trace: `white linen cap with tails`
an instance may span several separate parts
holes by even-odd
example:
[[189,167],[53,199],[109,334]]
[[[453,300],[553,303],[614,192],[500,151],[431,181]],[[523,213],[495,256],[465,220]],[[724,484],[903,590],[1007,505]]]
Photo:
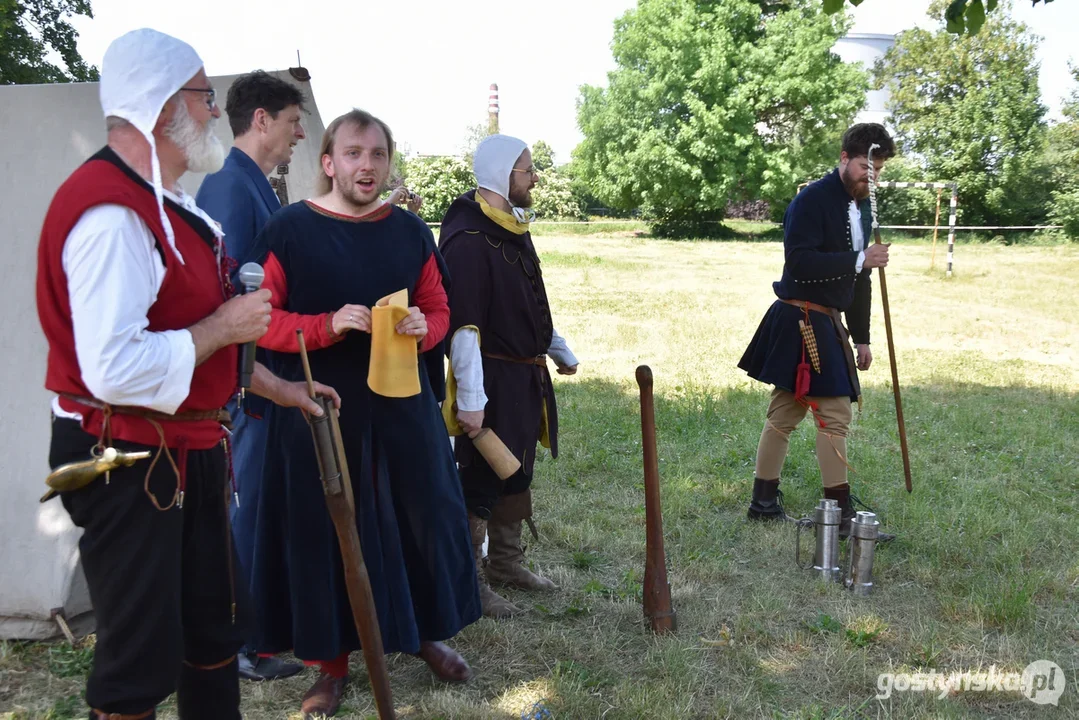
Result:
[[[475,149],[473,156],[473,171],[477,181],[477,186],[496,193],[505,199],[512,205],[510,198],[510,177],[515,164],[528,146],[523,140],[505,134],[495,134],[484,138]],[[513,215],[521,222],[528,222],[533,214],[523,208],[513,207]]]
[[125,120],[140,131],[150,145],[151,154],[152,182],[168,243],[182,264],[183,259],[175,245],[174,232],[164,210],[163,188],[160,165],[153,130],[167,101],[198,73],[204,64],[192,46],[171,36],[149,28],[143,28],[126,33],[112,42],[104,55],[101,72],[100,99],[105,117],[114,116]]

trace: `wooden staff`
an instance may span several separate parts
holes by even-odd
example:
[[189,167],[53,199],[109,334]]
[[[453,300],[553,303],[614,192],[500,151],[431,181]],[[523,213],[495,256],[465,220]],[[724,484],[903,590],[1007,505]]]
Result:
[[347,591],[380,720],[394,720],[395,714],[384,651],[375,605],[356,525],[351,481],[336,411],[331,399],[316,394],[302,330],[297,329],[297,339],[309,394],[323,409],[322,417],[310,416],[310,423],[328,509],[334,524],[342,556]]
[[[902,457],[904,466],[905,484],[908,493],[912,492],[912,482],[910,462],[902,406],[897,367],[897,360],[894,347],[885,272],[884,267],[879,267],[879,274],[881,293],[892,379]],[[874,149],[880,146],[873,143],[868,152],[870,199],[871,203],[872,223],[876,244],[882,244],[877,216],[876,197],[876,181],[872,155]]]
[[662,523],[653,397],[653,379],[650,367],[641,365],[636,369],[636,377],[640,390],[642,441],[644,465],[646,523],[646,556],[643,595],[643,610],[653,632],[658,634],[673,632],[677,625],[677,614],[672,608],[670,588],[667,578]]

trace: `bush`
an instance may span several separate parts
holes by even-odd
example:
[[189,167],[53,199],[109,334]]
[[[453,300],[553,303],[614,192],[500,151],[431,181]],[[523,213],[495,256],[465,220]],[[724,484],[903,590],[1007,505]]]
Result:
[[539,219],[550,220],[580,220],[584,218],[584,211],[583,204],[573,191],[573,183],[571,179],[552,169],[539,172],[539,179],[532,191],[533,207]]
[[1056,191],[1052,193],[1052,200],[1050,206],[1050,221],[1055,224],[1064,226],[1063,232],[1070,238],[1079,240],[1079,189],[1068,191]]
[[[883,225],[933,225],[935,216],[937,189],[895,188],[880,188],[877,195],[878,203],[879,222]],[[893,182],[947,182],[948,178],[927,178],[923,170],[905,157],[896,157],[886,162],[879,180]],[[941,214],[939,222],[942,226],[947,226],[950,203],[950,190],[944,190],[941,197]]]
[[450,156],[428,156],[414,158],[403,164],[402,170],[406,186],[421,197],[423,201],[419,214],[421,218],[428,222],[441,222],[451,203],[459,196],[475,186],[475,180],[470,166],[461,158]]

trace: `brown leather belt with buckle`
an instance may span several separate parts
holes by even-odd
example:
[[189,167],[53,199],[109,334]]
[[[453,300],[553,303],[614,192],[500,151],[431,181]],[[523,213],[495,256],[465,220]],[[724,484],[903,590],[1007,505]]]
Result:
[[483,356],[502,361],[545,367],[547,362],[547,356],[542,354],[531,358],[520,358],[493,353],[483,352]]
[[807,309],[830,315],[832,315],[836,311],[832,308],[807,301],[788,299],[780,299],[781,302],[803,309]]

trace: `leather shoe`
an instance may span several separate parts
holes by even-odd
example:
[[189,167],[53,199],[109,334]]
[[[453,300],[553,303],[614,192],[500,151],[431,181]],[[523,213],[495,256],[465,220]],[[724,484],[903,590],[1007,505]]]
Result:
[[312,720],[321,716],[330,717],[334,716],[340,707],[345,688],[348,682],[348,677],[337,678],[325,673],[320,673],[319,679],[308,690],[303,697],[301,708],[304,720]]
[[259,681],[281,679],[296,675],[303,669],[303,665],[296,663],[290,663],[275,657],[263,658],[254,653],[248,654],[242,653],[238,655],[240,677],[252,681]]
[[472,672],[469,666],[462,656],[442,642],[421,642],[418,656],[425,661],[431,670],[439,680],[446,682],[459,683],[468,681],[472,676]]

